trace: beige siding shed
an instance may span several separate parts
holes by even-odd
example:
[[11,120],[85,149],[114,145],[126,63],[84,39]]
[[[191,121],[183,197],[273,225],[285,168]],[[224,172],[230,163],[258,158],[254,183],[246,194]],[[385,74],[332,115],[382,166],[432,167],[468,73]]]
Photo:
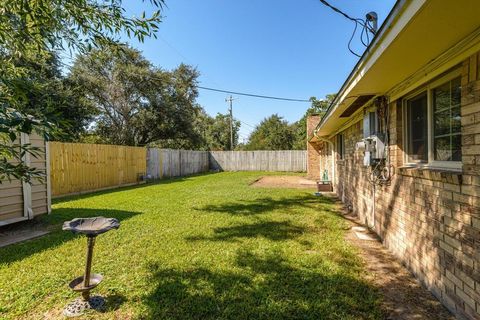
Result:
[[30,154],[25,157],[24,161],[31,166],[45,171],[46,177],[42,182],[35,180],[30,184],[21,182],[17,180],[10,181],[3,181],[0,185],[0,226],[20,221],[31,219],[36,216],[46,213],[50,211],[49,170],[48,165],[48,146],[41,136],[36,134],[28,135],[22,134],[18,142],[25,144],[28,143],[39,148],[42,152],[38,157],[34,157]]

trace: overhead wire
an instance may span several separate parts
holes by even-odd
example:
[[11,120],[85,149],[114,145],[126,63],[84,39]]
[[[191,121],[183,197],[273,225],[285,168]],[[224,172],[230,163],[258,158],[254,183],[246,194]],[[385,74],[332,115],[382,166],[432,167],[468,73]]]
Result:
[[357,28],[358,24],[356,22],[354,30],[350,38],[347,47],[348,45],[348,50],[354,55],[360,58],[362,56],[358,54],[351,49],[351,43],[355,35]]
[[[266,99],[280,100],[284,101],[297,102],[311,102],[310,100],[304,99],[299,99],[289,98],[270,96],[254,94],[235,91],[219,89],[197,85],[196,87],[199,89],[223,93],[233,94],[238,95],[252,97]],[[74,66],[61,61],[58,62],[65,67],[71,68]]]
[[[260,98],[267,99],[283,100],[290,101],[306,102],[310,102],[310,100],[284,98],[267,96],[250,94],[246,93],[242,93],[233,91],[223,90],[218,89],[199,86],[197,86],[197,88],[219,92],[235,94],[240,95],[245,95],[247,96]],[[74,66],[59,60],[59,64],[63,65],[65,67],[71,68]],[[253,129],[256,129],[256,127],[241,120],[239,120],[241,123]],[[249,136],[244,134],[240,134],[244,136],[241,138],[249,139]]]
[[[366,28],[364,27],[363,27],[361,32],[360,39],[362,43],[365,47],[367,47],[369,42],[368,40],[368,31],[366,32]],[[367,32],[367,41],[364,40],[365,32],[366,34]]]
[[269,96],[256,94],[240,92],[228,90],[218,89],[209,87],[201,86],[197,86],[197,88],[205,90],[223,93],[233,94],[238,95],[252,97],[265,99],[269,99],[285,101],[296,102],[311,102],[310,100],[304,99],[287,98],[281,97]]
[[[369,32],[375,33],[374,29],[370,25],[368,20],[363,20],[358,18],[354,18],[350,16],[341,10],[332,5],[325,0],[319,0],[321,3],[336,12],[355,23],[355,26],[347,46],[349,51],[354,55],[358,57],[362,57],[352,49],[351,46],[352,41],[355,36],[359,24],[363,28],[360,35],[360,39],[362,43],[367,48],[370,42],[370,37],[368,33]],[[366,41],[365,43],[364,37],[366,37]]]
[[241,120],[240,121],[240,122],[254,129],[256,129],[256,127],[245,122]]
[[[158,33],[158,38],[162,41],[169,47],[180,57],[187,63],[191,64],[191,60],[189,59],[179,50],[172,44],[159,34]],[[216,85],[219,86],[219,84],[207,75],[204,75],[205,78]],[[200,76],[203,76],[201,73]]]
[[365,25],[364,29],[363,29],[366,36],[367,42],[366,40],[366,45],[365,45],[367,48],[370,42],[369,29],[369,22],[366,18],[365,23]]
[[339,9],[335,7],[326,1],[324,0],[319,0],[321,3],[330,8],[336,12],[340,14],[346,18],[354,22],[358,23],[358,21],[359,19],[351,17],[350,16]]
[[[268,99],[283,100],[283,101],[304,102],[310,102],[309,100],[297,99],[284,98],[274,97],[245,93],[241,93],[228,90],[223,90],[219,89],[200,86],[196,87],[200,89],[214,91],[223,93],[234,94],[253,97]],[[189,60],[186,56],[181,53],[180,51],[164,38],[160,35],[157,36],[161,40],[168,46],[178,55],[186,61],[188,62]],[[213,82],[217,85],[219,84],[214,81]]]

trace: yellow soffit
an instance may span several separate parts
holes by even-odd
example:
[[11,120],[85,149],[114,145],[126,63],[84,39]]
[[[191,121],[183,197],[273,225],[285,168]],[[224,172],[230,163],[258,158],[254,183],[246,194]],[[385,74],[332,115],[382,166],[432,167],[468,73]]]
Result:
[[329,136],[349,121],[358,111],[348,117],[341,117],[342,114],[359,95],[389,95],[391,101],[399,97],[458,64],[467,57],[480,49],[480,20],[477,13],[480,12],[480,0],[459,0],[455,1],[404,1],[394,8],[393,16],[389,17],[372,44],[359,62],[339,93],[336,103],[317,127],[319,136]]

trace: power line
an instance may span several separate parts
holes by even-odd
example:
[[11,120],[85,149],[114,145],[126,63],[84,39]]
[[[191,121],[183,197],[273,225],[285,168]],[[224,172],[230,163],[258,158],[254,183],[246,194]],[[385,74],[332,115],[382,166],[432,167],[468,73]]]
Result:
[[[261,95],[246,93],[237,92],[235,91],[225,90],[213,88],[201,86],[197,86],[197,88],[216,92],[232,94],[246,96],[259,98],[268,99],[280,100],[284,101],[297,102],[311,102],[310,100],[302,99],[285,98],[279,97]],[[74,66],[61,61],[59,61],[60,64],[66,67],[71,68]]]
[[[260,98],[271,99],[288,101],[305,102],[310,102],[309,100],[295,99],[283,98],[273,97],[258,95],[244,93],[240,93],[231,91],[198,86],[199,89],[201,89],[219,92],[224,93],[241,95]],[[161,40],[168,46],[176,53],[181,57],[188,62],[189,59],[170,43],[160,35],[158,35],[159,39]],[[217,86],[219,84],[214,81],[214,82]]]
[[256,129],[256,127],[245,122],[241,120],[239,120],[240,122],[254,129]]
[[187,62],[190,60],[186,57],[177,49],[164,38],[159,34],[156,36],[162,41],[169,47],[179,56]]
[[[199,89],[201,89],[219,92],[224,93],[241,95],[260,98],[271,99],[287,101],[304,102],[311,102],[308,100],[296,99],[282,98],[265,96],[252,94],[244,93],[240,93],[227,90],[223,90],[211,88],[206,87],[198,86]],[[178,55],[186,61],[188,62],[190,60],[184,55],[176,48],[164,38],[160,35],[158,35],[159,39],[161,40],[168,46]],[[215,85],[219,85],[214,81]]]
[[201,86],[197,86],[197,88],[205,90],[213,91],[217,92],[224,93],[239,95],[253,97],[267,99],[280,100],[284,101],[299,102],[310,102],[310,100],[302,99],[285,98],[281,97],[268,96],[255,94],[237,92],[228,90],[217,89],[208,87]]
[[[162,41],[169,47],[180,57],[185,60],[186,63],[190,63],[192,61],[189,59],[179,50],[168,41],[159,34],[158,33],[158,38]],[[208,76],[200,74],[201,78],[203,76],[212,82],[216,85],[218,85],[219,84]]]
[[[362,28],[360,36],[361,41],[364,46],[368,48],[370,41],[368,33],[369,31],[373,34],[375,34],[375,30],[369,23],[368,19],[368,15],[365,21],[361,19],[352,17],[347,14],[324,0],[319,0],[321,3],[336,12],[355,23],[355,27],[347,45],[349,51],[354,55],[360,58],[362,56],[353,51],[351,47],[351,43],[356,33],[359,24]],[[367,40],[365,43],[364,36],[366,36]]]
[[248,134],[246,134],[238,132],[238,134],[241,138],[248,139],[249,138]]
[[370,30],[370,29],[367,25],[362,19],[350,17],[349,15],[337,8],[332,5],[326,1],[324,0],[319,0],[321,3],[330,8],[334,11],[340,14],[346,18],[354,22],[359,24],[363,27],[367,27],[371,32],[375,32],[372,30]]
[[[354,55],[360,58],[362,56],[358,54],[351,49],[351,43],[354,37],[357,30],[358,25],[356,22],[354,30],[350,38],[347,46],[349,51]],[[363,44],[363,39],[362,42]]]

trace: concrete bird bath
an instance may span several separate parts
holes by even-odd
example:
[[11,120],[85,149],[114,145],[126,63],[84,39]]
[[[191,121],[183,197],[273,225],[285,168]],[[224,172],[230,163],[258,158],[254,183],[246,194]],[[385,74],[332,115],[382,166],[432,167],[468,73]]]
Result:
[[98,285],[102,281],[103,276],[99,274],[91,274],[91,268],[94,244],[96,236],[113,229],[118,229],[120,225],[119,221],[113,218],[95,217],[93,218],[78,218],[64,222],[62,229],[78,234],[84,234],[87,238],[87,257],[84,275],[77,278],[70,282],[69,286],[74,291],[81,292],[82,297],[78,298],[67,305],[64,309],[64,315],[68,317],[74,317],[82,315],[85,311],[90,309],[97,310],[103,308],[105,301],[101,296],[90,296],[90,291]]

